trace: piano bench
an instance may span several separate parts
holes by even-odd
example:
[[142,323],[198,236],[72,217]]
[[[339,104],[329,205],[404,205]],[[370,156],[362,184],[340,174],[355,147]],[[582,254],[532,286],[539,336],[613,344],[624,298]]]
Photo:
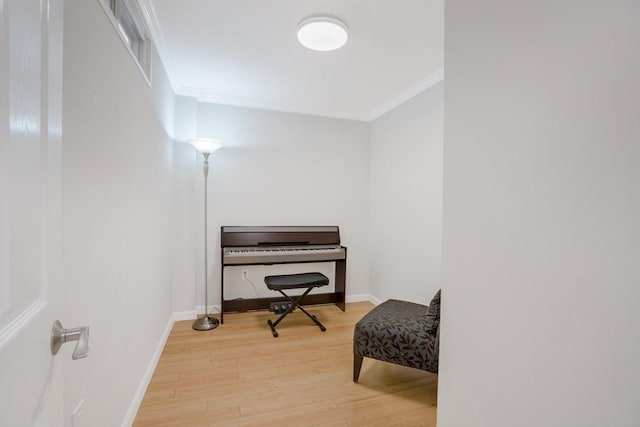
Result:
[[[287,310],[283,312],[277,320],[273,322],[269,319],[267,323],[270,327],[274,337],[278,337],[278,333],[275,328],[284,318],[296,308],[300,309],[306,315],[324,332],[326,329],[315,315],[308,313],[301,305],[302,300],[310,293],[313,288],[325,286],[329,284],[329,279],[324,275],[318,272],[306,273],[266,276],[264,281],[268,289],[280,292],[285,298],[291,302]],[[305,292],[295,299],[285,293],[284,290],[299,289],[306,289]]]

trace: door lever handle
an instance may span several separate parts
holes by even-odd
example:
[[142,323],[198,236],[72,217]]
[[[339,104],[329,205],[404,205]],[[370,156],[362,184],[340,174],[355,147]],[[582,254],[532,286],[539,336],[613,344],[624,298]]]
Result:
[[88,339],[89,341],[89,327],[83,327],[66,329],[62,327],[60,321],[56,320],[53,325],[51,335],[51,351],[53,355],[57,354],[60,348],[64,343],[72,341],[78,341],[72,355],[72,359],[75,360],[86,357],[88,356],[89,348]]

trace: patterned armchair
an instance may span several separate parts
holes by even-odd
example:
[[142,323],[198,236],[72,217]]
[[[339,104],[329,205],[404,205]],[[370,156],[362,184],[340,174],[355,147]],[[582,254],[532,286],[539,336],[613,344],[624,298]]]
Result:
[[398,300],[388,300],[377,306],[362,318],[355,326],[353,347],[354,355],[353,381],[357,384],[363,359],[367,357],[383,361],[424,370],[434,373],[438,373],[440,306],[440,289],[433,298],[429,306]]

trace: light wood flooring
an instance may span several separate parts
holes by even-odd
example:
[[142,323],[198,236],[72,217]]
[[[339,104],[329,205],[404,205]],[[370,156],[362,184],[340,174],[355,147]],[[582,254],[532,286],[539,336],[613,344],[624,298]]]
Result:
[[422,371],[365,358],[358,385],[352,382],[352,341],[354,324],[374,306],[368,302],[348,303],[346,313],[332,305],[314,306],[308,308],[328,329],[324,333],[300,311],[292,313],[278,325],[279,338],[273,338],[266,319],[275,319],[276,315],[266,312],[251,312],[225,315],[225,323],[213,331],[197,332],[191,328],[191,321],[176,322],[173,328],[135,420],[134,427],[157,426],[380,426],[435,426],[437,393],[437,375]]

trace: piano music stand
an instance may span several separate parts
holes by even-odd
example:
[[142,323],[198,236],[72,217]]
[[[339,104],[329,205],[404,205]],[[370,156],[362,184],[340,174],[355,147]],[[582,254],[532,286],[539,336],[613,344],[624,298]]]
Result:
[[[278,333],[275,328],[284,318],[296,308],[298,308],[314,322],[324,332],[326,329],[315,315],[309,313],[300,305],[303,299],[314,288],[328,285],[329,279],[324,275],[318,272],[308,273],[281,275],[267,276],[263,279],[269,290],[274,290],[279,292],[292,303],[280,316],[274,323],[269,319],[267,323],[270,327],[274,337],[278,337]],[[297,289],[302,289],[306,288],[305,292],[301,295],[294,299],[285,293],[284,290]]]

